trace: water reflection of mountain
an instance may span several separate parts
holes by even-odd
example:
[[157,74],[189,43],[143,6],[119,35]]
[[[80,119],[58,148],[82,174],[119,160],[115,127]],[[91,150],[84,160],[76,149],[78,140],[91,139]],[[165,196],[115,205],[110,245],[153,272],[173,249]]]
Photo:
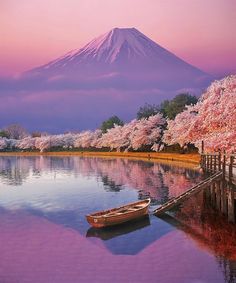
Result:
[[199,172],[190,169],[158,163],[124,159],[108,158],[98,158],[71,156],[66,157],[48,156],[20,157],[9,156],[7,157],[0,157],[0,179],[4,183],[10,185],[20,185],[27,180],[30,176],[35,178],[46,173],[60,172],[62,174],[72,175],[76,177],[80,175],[88,177],[95,176],[101,181],[105,190],[109,192],[118,192],[127,187],[134,189],[139,191],[139,198],[142,199],[148,196],[152,198],[152,204],[162,203],[171,198],[176,196],[199,181],[201,177]]
[[92,241],[96,238],[100,239],[105,247],[113,254],[126,255],[133,255],[137,254],[153,243],[173,230],[173,227],[163,221],[155,221],[151,223],[151,219],[156,218],[152,216],[130,222],[114,227],[102,229],[87,228],[88,226],[85,220],[85,215],[80,215],[76,212],[72,210],[63,210],[54,212],[52,211],[44,212],[36,209],[28,208],[27,211],[30,214],[41,218],[45,218],[51,222],[65,227],[74,230],[82,235],[86,235],[87,238]]
[[[102,240],[103,245],[113,254],[122,255],[134,255],[139,253],[146,248],[164,236],[173,231],[173,226],[169,225],[164,222],[158,222],[154,221],[149,225],[143,225],[137,226],[132,228],[133,223],[127,223],[127,227],[130,225],[129,231],[127,234],[127,228],[126,228],[120,227],[119,235],[114,236],[108,235],[109,233],[97,236]],[[111,237],[107,240],[103,240],[102,237]]]

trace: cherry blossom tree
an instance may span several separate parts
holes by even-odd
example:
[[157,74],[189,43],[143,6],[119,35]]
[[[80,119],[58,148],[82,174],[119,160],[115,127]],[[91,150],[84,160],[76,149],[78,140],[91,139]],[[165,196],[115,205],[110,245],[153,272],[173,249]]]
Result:
[[163,127],[165,123],[165,118],[164,120],[161,114],[158,114],[154,116],[151,116],[147,119],[140,119],[131,133],[130,138],[131,141],[130,146],[135,150],[136,150],[146,145],[153,145],[153,144],[161,141]]
[[[99,148],[105,147],[109,148],[113,150],[121,151],[122,149],[126,151],[130,149],[137,150],[146,145],[152,145],[156,143],[160,144],[163,128],[165,124],[165,120],[161,114],[157,114],[148,118],[144,118],[140,120],[135,119],[130,122],[122,126],[115,125],[114,128],[109,129],[106,133],[102,135],[98,141],[97,146]],[[158,150],[159,144],[158,147],[153,148]]]
[[101,136],[102,132],[101,130],[97,130],[93,132],[91,131],[86,131],[82,132],[76,136],[75,140],[74,141],[74,147],[81,148],[85,148],[96,147],[97,141],[100,136]]
[[21,125],[17,124],[12,124],[8,126],[7,126],[4,131],[6,132],[9,137],[9,138],[16,139],[21,139],[25,137],[26,135],[27,137],[27,133],[26,131]]
[[231,75],[221,80],[213,82],[202,96],[197,104],[193,106],[188,106],[186,110],[176,116],[175,121],[168,120],[168,124],[167,129],[164,134],[163,141],[168,144],[172,144],[179,143],[182,147],[186,144],[191,143],[200,148],[202,139],[204,142],[206,151],[225,150],[228,152],[236,151],[236,75]]
[[7,147],[7,140],[4,136],[4,138],[0,137],[0,150],[5,150]]
[[166,125],[166,121],[160,113],[140,120],[135,119],[130,122],[123,125],[115,125],[104,133],[100,130],[92,131],[85,131],[77,134],[69,133],[58,135],[43,135],[39,137],[22,136],[19,140],[0,137],[0,150],[16,148],[23,150],[32,149],[37,149],[41,151],[49,150],[53,148],[61,148],[65,149],[77,147],[82,149],[95,148],[99,149],[104,148],[118,151],[139,150],[147,146],[154,151],[160,151],[163,147],[163,142],[169,145],[179,143],[182,147],[190,143],[200,148],[202,139],[205,143],[205,148],[208,152],[220,149],[230,152],[236,151],[236,75],[232,75],[218,81],[213,82],[195,105],[188,105],[184,111],[176,116],[174,120],[168,120],[167,130],[163,131]]
[[135,119],[130,122],[123,125],[115,125],[105,133],[100,130],[90,131],[86,131],[76,134],[69,133],[58,135],[48,135],[37,137],[28,136],[19,140],[9,140],[5,138],[1,138],[0,143],[0,149],[5,149],[9,147],[15,147],[22,150],[30,150],[37,149],[41,152],[57,147],[66,149],[75,147],[84,149],[93,148],[101,149],[102,148],[108,148],[111,150],[115,150],[119,151],[123,150],[127,151],[130,149],[137,150],[146,145],[153,146],[153,150],[158,151],[160,147],[163,128],[166,122],[160,113],[148,118],[144,118],[140,120]]
[[35,149],[35,143],[36,139],[31,137],[26,137],[26,138],[19,140],[16,142],[16,147],[23,150],[28,149]]

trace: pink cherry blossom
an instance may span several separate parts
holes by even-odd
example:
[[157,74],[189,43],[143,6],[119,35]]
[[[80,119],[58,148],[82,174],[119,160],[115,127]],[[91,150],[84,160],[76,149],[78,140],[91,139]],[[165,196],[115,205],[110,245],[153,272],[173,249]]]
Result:
[[173,144],[178,143],[182,146],[186,144],[191,143],[200,149],[201,145],[201,141],[204,141],[206,151],[225,150],[231,152],[236,150],[236,75],[231,75],[221,80],[213,82],[202,96],[197,104],[193,106],[188,106],[186,110],[176,116],[175,121],[168,120],[168,127],[164,134],[163,141],[168,144]]

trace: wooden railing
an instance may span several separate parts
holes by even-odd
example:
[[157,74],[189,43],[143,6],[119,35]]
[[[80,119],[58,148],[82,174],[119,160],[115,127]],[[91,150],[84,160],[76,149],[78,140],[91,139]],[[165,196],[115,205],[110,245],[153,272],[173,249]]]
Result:
[[235,223],[236,219],[236,206],[235,199],[236,193],[235,189],[236,179],[236,154],[227,154],[219,152],[217,153],[211,153],[201,154],[201,167],[206,174],[207,172],[210,176],[180,195],[168,201],[156,209],[154,212],[155,215],[160,215],[175,206],[202,190],[204,190],[210,194],[212,199],[212,203],[214,203],[214,199],[218,199],[217,200],[218,209],[222,211],[222,213],[228,215],[228,220]]
[[201,154],[201,166],[203,170],[207,173],[213,174],[217,171],[222,173],[222,177],[220,182],[216,182],[211,185],[208,191],[208,199],[213,207],[214,207],[224,215],[228,216],[228,221],[231,222],[236,223],[236,154],[228,154],[222,153],[213,154]]
[[201,166],[204,171],[208,173],[213,174],[217,172],[222,171],[223,175],[223,179],[227,179],[230,183],[232,183],[236,181],[236,154],[229,154],[218,152],[220,153],[211,153],[201,154]]

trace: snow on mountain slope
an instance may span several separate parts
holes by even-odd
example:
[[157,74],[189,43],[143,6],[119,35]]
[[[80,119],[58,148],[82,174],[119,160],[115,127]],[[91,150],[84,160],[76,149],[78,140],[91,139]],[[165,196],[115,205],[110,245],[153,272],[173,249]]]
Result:
[[118,60],[119,56],[126,48],[127,52],[126,54],[128,60],[138,59],[144,57],[148,58],[158,56],[163,56],[165,52],[167,54],[168,52],[134,28],[130,29],[129,28],[123,29],[115,28],[109,32],[93,40],[86,45],[81,49],[72,51],[64,56],[59,58],[51,63],[46,65],[46,68],[54,65],[55,64],[58,66],[69,62],[76,61],[76,63],[81,63],[90,61],[106,63],[107,64],[111,64]]
[[47,64],[27,72],[27,76],[34,75],[54,82],[63,81],[64,84],[68,80],[73,82],[74,88],[78,82],[78,87],[87,83],[104,87],[126,87],[131,88],[134,86],[146,87],[165,88],[201,87],[211,79],[210,76],[193,66],[185,62],[150,39],[134,28],[114,28],[109,32],[96,38],[80,49],[74,50],[55,60]]

